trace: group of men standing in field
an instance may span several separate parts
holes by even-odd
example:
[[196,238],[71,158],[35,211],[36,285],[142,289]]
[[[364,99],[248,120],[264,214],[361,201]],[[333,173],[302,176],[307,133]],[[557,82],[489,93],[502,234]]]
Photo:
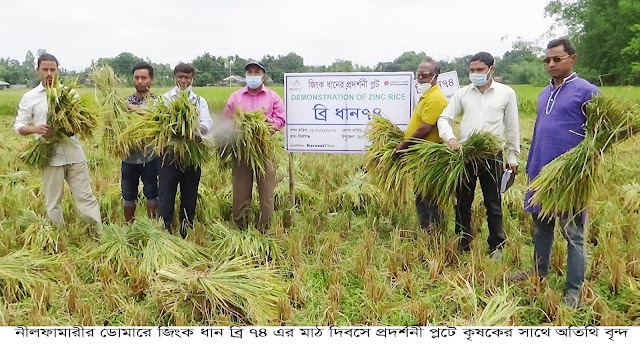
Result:
[[[175,201],[179,185],[180,193],[179,230],[182,237],[186,238],[188,230],[194,223],[198,190],[202,169],[198,166],[179,166],[172,153],[167,153],[159,157],[149,148],[133,149],[121,164],[121,186],[125,221],[130,224],[134,219],[137,204],[139,181],[143,182],[143,193],[146,199],[147,215],[152,218],[159,216],[163,221],[166,229],[171,231],[174,219]],[[101,226],[101,217],[98,203],[91,190],[89,172],[82,146],[74,134],[67,134],[68,138],[56,143],[49,163],[42,171],[42,176],[47,213],[51,222],[58,227],[64,226],[61,205],[65,180],[67,182],[81,216]],[[247,215],[252,196],[253,179],[257,180],[260,202],[260,218],[257,229],[264,231],[268,229],[274,210],[275,170],[276,165],[273,158],[266,168],[265,174],[254,178],[254,172],[250,165],[239,160],[232,162],[233,218],[240,228],[248,228]],[[285,123],[283,102],[278,94],[264,86],[266,68],[260,62],[250,62],[245,67],[247,86],[231,94],[223,112],[223,118],[232,119],[238,110],[245,112],[264,110],[266,122],[270,123],[275,131],[282,129]],[[58,61],[52,54],[44,54],[37,59],[37,71],[42,82],[22,97],[13,129],[21,135],[52,136],[53,129],[47,124],[47,105],[46,88],[57,81]],[[174,69],[175,86],[161,97],[166,101],[173,100],[180,91],[186,91],[191,102],[196,106],[200,128],[196,138],[206,137],[213,129],[214,125],[206,100],[193,91],[192,86],[195,76],[195,69],[190,64],[180,63]],[[144,107],[145,102],[159,98],[151,92],[154,76],[154,69],[149,63],[142,62],[131,68],[136,92],[126,98],[128,109],[133,111]]]
[[[448,101],[437,83],[440,68],[434,60],[425,60],[419,65],[416,76],[421,96],[407,127],[405,140],[395,148],[399,153],[411,146],[413,138],[446,143],[452,149],[457,151],[474,132],[484,131],[493,133],[506,141],[505,153],[499,153],[481,164],[469,162],[456,194],[455,229],[462,236],[457,248],[460,253],[468,251],[472,243],[471,211],[476,185],[480,181],[487,217],[490,258],[502,260],[502,248],[505,242],[500,183],[504,170],[509,169],[517,174],[520,151],[520,132],[517,99],[513,89],[494,80],[495,60],[489,53],[481,52],[472,57],[469,62],[470,84],[458,90]],[[543,62],[552,81],[539,94],[536,122],[526,169],[529,180],[533,180],[544,166],[579,143],[585,122],[585,104],[599,91],[595,86],[577,76],[573,69],[578,56],[570,42],[563,38],[550,41]],[[150,217],[161,216],[167,229],[171,229],[174,213],[175,196],[179,184],[181,196],[179,219],[181,236],[185,237],[189,227],[193,225],[201,167],[180,168],[168,158],[163,161],[146,149],[137,149],[122,161],[122,192],[125,220],[129,223],[133,221],[137,204],[139,179],[143,181],[143,193],[147,200],[147,212]],[[511,281],[520,281],[532,276],[547,277],[556,220],[559,220],[568,248],[567,279],[563,301],[572,306],[577,306],[585,272],[586,259],[583,242],[585,216],[570,217],[560,214],[557,219],[543,219],[538,216],[539,207],[530,205],[531,191],[525,197],[525,210],[533,215],[534,270],[510,276]],[[66,179],[82,216],[101,222],[99,206],[91,191],[88,169],[82,148],[75,136],[70,135],[69,141],[58,143],[49,164],[42,172],[47,213],[53,224],[64,224],[60,205]],[[233,206],[233,219],[242,229],[247,227],[247,212],[252,196],[253,180],[257,181],[261,211],[258,229],[267,230],[274,210],[275,162],[268,165],[264,176],[254,177],[254,170],[246,163],[235,161],[232,166]],[[283,101],[278,94],[264,86],[266,68],[256,61],[245,65],[247,86],[230,95],[222,117],[234,117],[236,110],[249,111],[263,109],[268,123],[277,131],[285,126]],[[52,129],[46,124],[47,103],[44,88],[55,80],[58,64],[56,58],[47,54],[39,57],[37,67],[42,83],[22,97],[14,128],[21,135],[51,136]],[[188,91],[190,100],[199,108],[200,136],[207,136],[214,127],[206,101],[191,89],[196,72],[192,66],[182,63],[174,68],[175,87],[162,97],[171,100],[181,90]],[[154,76],[153,67],[143,62],[132,68],[133,80],[136,92],[127,98],[130,110],[134,110],[156,96],[150,91]],[[421,226],[432,231],[443,218],[441,210],[428,198],[417,194],[415,203]],[[454,134],[451,122],[461,113],[459,137]]]
[[[457,251],[462,254],[470,249],[473,234],[471,230],[471,212],[476,184],[479,180],[483,195],[489,233],[488,241],[490,257],[495,260],[502,260],[502,247],[505,242],[501,197],[501,179],[506,168],[517,174],[520,149],[520,136],[517,98],[513,89],[492,79],[495,72],[494,58],[488,53],[480,52],[469,60],[469,78],[472,83],[455,92],[448,102],[437,83],[440,68],[434,60],[424,60],[417,69],[417,79],[420,98],[407,127],[404,141],[397,146],[396,151],[400,153],[411,145],[414,138],[447,143],[452,150],[458,150],[472,133],[484,131],[493,133],[506,141],[506,156],[500,153],[482,163],[466,163],[467,175],[461,179],[456,195],[455,218],[455,230],[461,236]],[[577,56],[574,47],[566,38],[549,41],[543,62],[552,81],[539,94],[535,127],[527,162],[526,172],[529,180],[536,178],[543,167],[559,156],[576,146],[582,141],[586,119],[586,103],[599,93],[597,87],[577,76],[573,69]],[[509,276],[510,281],[519,282],[533,275],[544,279],[548,274],[556,220],[560,223],[561,230],[567,242],[567,276],[563,302],[571,306],[578,306],[580,297],[580,291],[585,275],[586,257],[584,247],[584,228],[586,209],[579,216],[569,216],[560,212],[555,219],[544,219],[539,216],[540,207],[530,203],[533,192],[528,191],[525,196],[524,208],[533,217],[534,270]],[[436,229],[439,222],[443,219],[441,211],[429,198],[416,194],[416,206],[421,226],[428,231]],[[451,123],[461,113],[459,137],[455,136]]]

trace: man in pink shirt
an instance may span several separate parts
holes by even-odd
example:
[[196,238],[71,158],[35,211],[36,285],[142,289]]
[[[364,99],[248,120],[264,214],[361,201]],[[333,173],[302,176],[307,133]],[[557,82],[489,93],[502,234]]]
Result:
[[[233,117],[238,109],[247,112],[263,109],[266,117],[265,121],[271,124],[276,132],[280,130],[285,126],[285,111],[283,101],[277,93],[264,86],[265,74],[266,70],[260,62],[250,62],[245,66],[246,80],[246,86],[231,95],[225,107],[223,114],[227,117]],[[235,161],[232,166],[233,208],[233,220],[242,229],[247,228],[247,211],[251,201],[254,175],[253,170],[248,164],[240,161]],[[276,173],[276,162],[270,162],[265,169],[265,175],[256,177],[260,204],[260,218],[258,227],[261,232],[268,230],[271,217],[274,211],[274,196]]]

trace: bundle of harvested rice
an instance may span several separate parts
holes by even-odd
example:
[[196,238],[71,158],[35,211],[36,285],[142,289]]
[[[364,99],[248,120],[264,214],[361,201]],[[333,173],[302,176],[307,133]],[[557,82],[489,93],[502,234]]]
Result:
[[453,199],[462,179],[468,176],[466,164],[470,163],[474,166],[481,167],[485,165],[486,159],[495,157],[502,149],[502,141],[492,133],[484,132],[473,133],[462,145],[460,150],[452,150],[445,144],[422,140],[417,140],[402,157],[403,171],[411,173],[415,190],[425,197],[429,198],[441,209],[445,209],[453,203]]
[[382,205],[384,199],[384,195],[379,188],[379,187],[371,183],[367,173],[359,171],[352,175],[347,179],[347,183],[340,187],[330,195],[330,199],[333,207],[337,210],[340,208],[348,210],[365,210],[373,207]]
[[46,90],[48,111],[47,116],[47,124],[51,126],[53,131],[53,135],[49,137],[40,137],[29,145],[25,153],[20,156],[21,160],[28,164],[38,168],[42,168],[48,164],[52,154],[55,144],[64,141],[68,141],[68,137],[72,135],[77,135],[83,139],[89,138],[97,124],[96,109],[86,100],[81,98],[74,89],[77,85],[77,80],[72,80],[64,84],[59,83],[55,80],[52,87],[47,87]]
[[132,270],[128,268],[132,261],[142,258],[142,252],[140,248],[140,241],[135,238],[142,238],[141,234],[139,230],[141,226],[146,226],[149,224],[144,221],[133,227],[135,232],[131,231],[128,227],[124,228],[116,225],[111,224],[104,227],[100,237],[100,245],[91,252],[88,257],[100,263],[108,263],[114,268],[116,273],[124,270],[127,274],[131,274]]
[[213,239],[213,243],[211,245],[212,255],[215,255],[215,259],[231,259],[240,256],[254,261],[260,264],[264,264],[283,259],[283,254],[282,249],[275,238],[261,233],[254,229],[250,229],[247,231],[239,231],[230,229],[219,222],[215,222],[217,223],[210,229],[210,233]]
[[396,154],[396,146],[404,140],[404,134],[397,126],[387,119],[379,115],[373,115],[372,119],[367,130],[367,137],[371,144],[367,147],[364,166],[367,171],[370,181],[388,195],[390,199],[384,201],[390,204],[396,204],[405,202],[408,200],[410,189],[409,185],[410,177],[407,172],[402,170],[402,163],[398,154]]
[[149,103],[147,108],[141,111],[141,115],[130,122],[127,127],[120,135],[120,140],[126,148],[132,148],[139,147],[143,144],[148,144],[156,155],[161,156],[162,160],[170,161],[183,168],[187,167],[200,166],[211,158],[211,152],[205,140],[200,136],[200,127],[197,107],[189,99],[188,91],[179,91],[176,97],[172,100],[161,99]]
[[[127,230],[128,237],[137,242],[138,247],[142,253],[142,259],[139,265],[140,272],[148,277],[153,275],[155,271],[168,265],[176,264],[186,266],[194,263],[198,261],[207,261],[209,257],[203,248],[193,243],[176,236],[170,234],[161,227],[158,222],[145,218],[139,218]],[[119,244],[118,248],[122,249],[124,241],[120,240],[119,242],[113,244]],[[126,248],[136,252],[127,245],[126,244]]]
[[170,265],[158,271],[158,275],[151,285],[151,293],[163,307],[171,311],[187,303],[200,313],[205,318],[213,318],[220,314],[230,314],[242,322],[258,325],[265,325],[274,324],[278,318],[278,301],[286,296],[284,283],[279,276],[279,272],[275,269],[257,265],[249,260],[237,258],[215,262],[199,262],[187,267],[176,265]]
[[540,174],[530,183],[529,188],[533,193],[530,204],[541,206],[540,216],[545,217],[552,217],[558,213],[574,215],[580,213],[586,208],[592,197],[597,186],[603,182],[603,178],[601,169],[605,154],[609,152],[613,146],[627,139],[640,132],[640,116],[637,105],[628,100],[610,96],[601,95],[594,98],[587,104],[586,117],[587,118],[584,140],[571,150],[558,157],[542,168]]
[[59,274],[61,262],[59,256],[46,256],[37,252],[23,250],[15,251],[0,258],[0,296],[9,302],[17,300],[43,287],[55,279],[59,279]]
[[19,221],[20,227],[22,231],[19,235],[19,239],[22,243],[24,247],[35,251],[44,252],[50,254],[54,254],[65,250],[66,246],[65,239],[61,230],[52,226],[47,219],[39,216],[28,208],[23,214]]
[[233,120],[220,120],[220,124],[229,126],[222,126],[215,136],[215,140],[219,149],[222,158],[228,166],[232,161],[240,161],[248,164],[253,169],[254,174],[262,176],[265,174],[266,167],[269,162],[275,159],[277,148],[281,146],[273,133],[273,126],[266,121],[264,110],[260,110],[251,112],[244,112],[238,109]]
[[104,150],[108,153],[119,158],[123,158],[129,155],[130,150],[124,143],[120,141],[119,136],[126,127],[131,118],[131,114],[126,107],[126,101],[117,94],[119,88],[122,84],[111,67],[107,65],[95,68],[89,75],[95,84],[95,96],[102,110],[102,118],[104,122],[104,128],[101,142]]

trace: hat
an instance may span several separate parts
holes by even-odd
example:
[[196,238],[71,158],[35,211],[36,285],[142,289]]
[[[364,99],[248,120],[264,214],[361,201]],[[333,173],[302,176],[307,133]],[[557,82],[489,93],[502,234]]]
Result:
[[266,70],[263,64],[259,62],[255,61],[249,61],[245,66],[245,72],[250,65],[255,65],[262,69],[265,73],[266,71]]

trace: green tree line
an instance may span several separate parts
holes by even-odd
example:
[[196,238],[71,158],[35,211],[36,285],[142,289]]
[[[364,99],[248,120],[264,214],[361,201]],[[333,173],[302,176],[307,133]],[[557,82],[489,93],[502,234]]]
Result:
[[[546,15],[554,19],[557,27],[564,27],[577,48],[579,57],[576,69],[580,75],[599,85],[640,85],[640,0],[550,0],[546,7]],[[403,53],[391,62],[380,62],[374,66],[363,66],[349,60],[335,59],[330,65],[305,65],[303,57],[293,52],[279,56],[266,55],[259,59],[265,66],[274,83],[283,84],[285,72],[373,72],[414,71],[422,60],[428,57],[427,53],[410,51]],[[545,49],[538,42],[519,39],[512,44],[512,48],[496,59],[497,74],[507,83],[541,85],[549,82],[541,60]],[[244,65],[251,59],[238,56],[217,56],[206,51],[191,61],[197,72],[196,86],[215,85],[230,75],[244,75]],[[131,69],[139,61],[146,61],[154,66],[157,85],[172,85],[172,68],[169,64],[153,62],[128,52],[123,52],[114,57],[104,57],[96,60],[91,64],[109,64],[125,82],[130,83]],[[46,51],[41,49],[34,55],[31,51],[27,52],[23,61],[9,58],[0,58],[0,79],[11,84],[34,86],[39,81],[34,70],[36,57]],[[468,83],[468,62],[473,52],[468,55],[439,62],[443,72],[456,70],[462,84]],[[61,68],[62,76],[78,76],[83,83],[89,83],[87,73],[92,67],[88,67],[82,71],[67,71]]]

